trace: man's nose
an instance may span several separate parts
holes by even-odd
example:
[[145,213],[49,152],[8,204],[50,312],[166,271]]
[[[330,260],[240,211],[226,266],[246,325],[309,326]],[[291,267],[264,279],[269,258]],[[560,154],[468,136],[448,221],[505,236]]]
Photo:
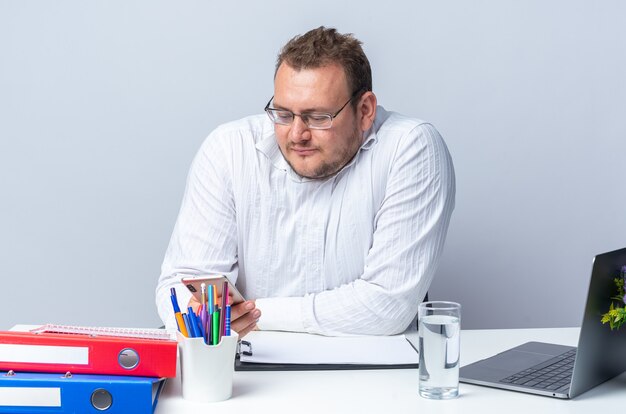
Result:
[[300,116],[294,116],[294,119],[291,125],[289,135],[291,142],[299,142],[308,140],[311,138],[311,134],[310,130],[306,124]]

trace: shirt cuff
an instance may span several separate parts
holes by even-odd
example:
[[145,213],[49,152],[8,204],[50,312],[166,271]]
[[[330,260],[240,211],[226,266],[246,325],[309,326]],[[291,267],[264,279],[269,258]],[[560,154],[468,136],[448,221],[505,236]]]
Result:
[[306,332],[302,319],[302,312],[301,310],[303,298],[297,297],[276,297],[272,298],[260,298],[255,300],[256,307],[261,311],[261,316],[256,326],[261,330],[300,332]]

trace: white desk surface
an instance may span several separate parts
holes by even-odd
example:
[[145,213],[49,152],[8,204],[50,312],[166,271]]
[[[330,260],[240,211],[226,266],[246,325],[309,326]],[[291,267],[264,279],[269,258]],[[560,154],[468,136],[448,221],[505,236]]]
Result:
[[[289,413],[347,413],[351,414],[370,413],[491,413],[582,413],[623,411],[626,404],[626,373],[571,400],[563,400],[460,383],[460,395],[457,399],[445,401],[426,400],[418,395],[418,369],[396,369],[391,370],[234,372],[233,395],[230,400],[216,403],[195,403],[186,401],[182,398],[179,378],[169,379],[159,399],[156,414],[177,414],[211,412],[250,412]],[[462,331],[461,344],[461,362],[462,366],[531,340],[577,346],[579,328],[468,330]]]

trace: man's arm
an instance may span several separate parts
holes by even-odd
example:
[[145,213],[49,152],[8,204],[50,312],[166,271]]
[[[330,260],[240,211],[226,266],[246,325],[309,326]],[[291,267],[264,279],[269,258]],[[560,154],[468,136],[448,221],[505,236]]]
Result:
[[257,300],[257,306],[264,312],[259,324],[260,329],[297,330],[330,335],[341,334],[394,334],[404,331],[416,314],[418,304],[426,293],[434,275],[443,246],[454,204],[455,184],[454,172],[450,156],[438,132],[429,124],[421,124],[403,138],[398,148],[390,171],[384,200],[376,216],[373,242],[365,261],[365,268],[359,279],[335,289],[307,295],[301,298],[266,298]]
[[[189,291],[180,282],[182,277],[212,274],[224,274],[234,283],[237,279],[238,272],[235,210],[229,172],[220,131],[218,129],[206,139],[191,166],[181,207],[162,267],[162,271],[156,290],[157,309],[161,318],[167,327],[174,328],[175,324],[170,297],[170,287],[176,287],[181,310],[186,311],[188,306],[196,306]],[[231,328],[243,334],[254,328],[254,324],[259,316],[253,301],[247,301],[244,305],[233,307]]]

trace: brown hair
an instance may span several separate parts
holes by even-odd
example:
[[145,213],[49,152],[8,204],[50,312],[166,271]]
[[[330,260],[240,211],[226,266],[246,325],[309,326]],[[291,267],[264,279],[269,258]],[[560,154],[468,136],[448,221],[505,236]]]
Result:
[[361,94],[372,89],[372,78],[370,64],[362,48],[362,43],[351,34],[339,34],[336,29],[321,26],[302,35],[295,36],[282,48],[277,58],[275,74],[281,64],[285,63],[296,70],[307,69],[313,69],[335,63],[340,65],[345,72],[350,92]]

